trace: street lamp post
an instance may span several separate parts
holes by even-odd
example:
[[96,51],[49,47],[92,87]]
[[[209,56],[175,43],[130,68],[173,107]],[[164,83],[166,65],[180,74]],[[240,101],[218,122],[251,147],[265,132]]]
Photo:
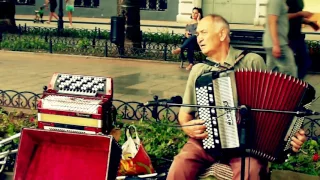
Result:
[[63,23],[64,25],[63,18],[63,0],[59,0],[59,11],[58,15],[59,19],[58,20],[58,30],[60,33],[63,29]]

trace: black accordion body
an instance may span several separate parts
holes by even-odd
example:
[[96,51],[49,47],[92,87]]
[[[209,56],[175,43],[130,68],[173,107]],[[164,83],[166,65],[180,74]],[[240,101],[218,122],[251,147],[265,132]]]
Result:
[[[296,111],[303,107],[304,104],[311,102],[315,95],[314,88],[305,82],[288,75],[275,72],[244,70],[229,70],[220,72],[211,72],[204,74],[197,78],[196,83],[196,95],[197,105],[211,106],[237,107],[244,105],[252,109],[260,109],[286,111]],[[250,155],[270,161],[283,161],[285,155],[291,150],[290,139],[301,128],[304,118],[295,116],[289,113],[250,111],[249,127],[247,132],[249,147],[248,151]],[[198,112],[199,118],[206,121],[205,125],[209,134],[207,138],[202,140],[203,149],[213,156],[218,157],[230,152],[239,150],[240,146],[239,125],[241,121],[240,115],[236,109],[224,109],[205,107],[199,107]]]

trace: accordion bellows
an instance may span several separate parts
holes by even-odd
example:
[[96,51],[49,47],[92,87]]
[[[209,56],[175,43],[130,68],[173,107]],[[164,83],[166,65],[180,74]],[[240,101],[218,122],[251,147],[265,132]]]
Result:
[[[249,131],[247,133],[250,153],[261,158],[271,161],[275,161],[286,153],[283,153],[291,148],[290,139],[300,128],[303,122],[303,118],[296,118],[293,114],[278,112],[263,112],[258,110],[296,111],[302,107],[303,103],[309,102],[310,98],[315,95],[314,91],[307,90],[312,87],[307,83],[291,76],[276,72],[258,71],[241,69],[241,70],[225,72],[210,72],[199,77],[196,82],[197,105],[224,106],[237,107],[241,105],[245,105],[251,108],[250,115],[251,115]],[[203,140],[203,145],[206,151],[210,153],[215,154],[223,149],[235,149],[240,147],[238,130],[239,116],[235,110],[213,109],[215,108],[199,108],[199,114],[200,118],[206,120],[206,124],[209,137]]]

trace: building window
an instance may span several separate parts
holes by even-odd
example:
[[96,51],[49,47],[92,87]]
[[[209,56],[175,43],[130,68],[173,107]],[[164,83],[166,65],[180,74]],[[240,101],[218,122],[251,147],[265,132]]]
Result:
[[35,5],[35,0],[16,0],[16,5]]
[[100,0],[75,0],[75,6],[78,7],[98,7],[100,3]]
[[167,0],[140,0],[140,9],[143,10],[150,10],[159,11],[163,11],[167,9]]

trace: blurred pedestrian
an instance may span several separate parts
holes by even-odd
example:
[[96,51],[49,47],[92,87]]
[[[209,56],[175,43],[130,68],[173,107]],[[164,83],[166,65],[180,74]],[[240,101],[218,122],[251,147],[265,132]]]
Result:
[[313,14],[313,13],[306,11],[302,11],[304,8],[304,4],[303,0],[287,0],[288,11],[289,23],[289,34],[288,32],[289,45],[293,51],[295,55],[295,59],[298,69],[298,78],[303,79],[307,73],[308,70],[311,66],[312,61],[311,61],[307,47],[305,41],[305,35],[301,33],[302,24],[306,24],[311,26],[315,31],[319,30],[319,27],[317,23],[312,21],[308,20]]
[[57,7],[57,0],[46,0],[46,2],[45,2],[47,6],[48,9],[48,4],[50,9],[49,20],[46,22],[49,24],[51,23],[52,17],[54,17],[58,20],[59,18],[57,14],[56,15],[55,11]]
[[69,27],[72,28],[72,15],[74,11],[74,4],[75,0],[66,0],[66,10],[68,14],[69,22],[70,23]]
[[263,37],[263,45],[266,51],[266,63],[268,69],[297,77],[298,73],[297,72],[297,68],[293,52],[288,44],[288,36],[289,26],[288,11],[286,3],[284,0],[269,0],[267,6],[266,11],[266,26]]

